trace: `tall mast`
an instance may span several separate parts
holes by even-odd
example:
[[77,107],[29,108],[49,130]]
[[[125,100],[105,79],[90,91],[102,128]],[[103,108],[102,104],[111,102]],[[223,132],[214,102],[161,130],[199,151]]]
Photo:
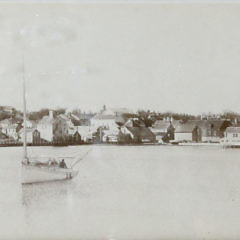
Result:
[[23,74],[22,78],[23,90],[23,130],[24,128],[23,137],[23,160],[26,161],[27,161],[27,142],[26,125],[26,94],[25,79],[25,75],[24,60],[24,56],[23,59]]

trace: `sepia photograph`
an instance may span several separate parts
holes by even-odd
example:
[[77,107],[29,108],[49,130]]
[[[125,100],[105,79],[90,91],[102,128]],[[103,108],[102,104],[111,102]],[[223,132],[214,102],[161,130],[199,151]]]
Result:
[[141,0],[24,0],[0,0],[0,189],[0,239],[43,240],[108,240],[225,239],[240,239],[240,114],[240,1],[190,0],[186,1],[158,0],[145,1]]

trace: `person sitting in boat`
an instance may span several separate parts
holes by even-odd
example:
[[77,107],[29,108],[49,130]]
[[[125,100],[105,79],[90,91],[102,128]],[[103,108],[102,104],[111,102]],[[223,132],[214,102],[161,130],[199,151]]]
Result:
[[59,165],[60,168],[67,168],[66,164],[63,158]]

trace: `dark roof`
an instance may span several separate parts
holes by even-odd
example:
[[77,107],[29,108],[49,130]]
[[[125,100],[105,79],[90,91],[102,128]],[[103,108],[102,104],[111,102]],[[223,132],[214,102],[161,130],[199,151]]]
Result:
[[207,129],[211,129],[215,131],[218,130],[220,130],[224,125],[225,124],[229,126],[231,125],[230,121],[222,119],[216,119],[212,120],[189,120],[186,122],[178,122],[175,127],[175,132],[189,132],[189,133],[193,131],[195,127],[198,127],[202,129],[204,128]]
[[162,120],[157,120],[152,126],[152,127],[154,130],[158,130],[160,132],[167,132],[168,128],[171,126],[173,127],[172,123],[170,121]]
[[221,120],[220,119],[218,120],[205,120],[208,128],[212,128],[213,130],[217,130],[221,129],[224,125],[225,124],[227,124],[229,127],[231,124],[232,123],[228,120],[223,120],[225,119]]
[[177,126],[176,124],[175,131],[177,133],[189,133],[193,132],[194,128],[197,126],[196,123],[188,121],[188,122],[183,123],[179,122]]
[[145,127],[127,127],[128,130],[136,137],[146,138],[150,138],[155,137],[155,136],[149,128]]

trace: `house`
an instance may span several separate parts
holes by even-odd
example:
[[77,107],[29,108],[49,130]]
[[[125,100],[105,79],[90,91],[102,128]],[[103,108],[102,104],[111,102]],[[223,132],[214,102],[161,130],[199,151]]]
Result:
[[48,116],[44,116],[36,125],[36,129],[40,132],[41,138],[42,139],[48,142],[52,142],[53,140],[53,126],[54,120],[53,115],[53,111],[49,111],[49,115]]
[[92,142],[93,134],[93,133],[97,131],[97,129],[89,126],[77,126],[77,130],[81,137],[81,140],[86,143],[88,143]]
[[201,141],[202,131],[201,133],[201,128],[193,121],[189,121],[185,122],[178,122],[180,123],[176,124],[174,134],[174,141],[179,142],[185,141],[190,142],[192,141],[197,142]]
[[225,131],[225,136],[222,142],[223,144],[223,146],[228,147],[240,147],[240,127],[227,127]]
[[128,140],[128,142],[124,142],[127,143],[131,143],[129,142],[136,143],[155,143],[156,141],[156,137],[152,131],[151,132],[150,128],[144,127],[134,127],[122,126],[120,130],[119,137],[120,137],[119,142],[122,143],[124,143],[122,140],[121,137],[124,138],[125,141]]
[[168,142],[172,140],[174,140],[174,131],[175,129],[171,121],[167,120],[156,120],[150,129],[155,134],[157,142]]
[[124,115],[130,112],[126,109],[106,109],[105,105],[103,109],[90,120],[91,124],[91,128],[92,127],[96,129],[96,131],[94,135],[94,139],[98,142],[116,142],[119,132],[119,128],[125,124],[128,118]]
[[78,114],[68,113],[68,115],[72,122],[75,126],[89,126],[90,124],[90,119],[95,115],[92,113],[85,113],[85,112],[83,113],[79,112]]
[[230,121],[229,120],[215,119],[210,119],[206,120],[202,120],[202,141],[213,142],[220,142],[224,135],[226,128],[231,126],[232,125]]
[[14,142],[14,140],[5,134],[1,132],[0,133],[0,144],[8,144]]
[[127,109],[123,108],[107,109],[105,105],[102,110],[97,114],[93,117],[90,119],[91,126],[98,128],[98,127],[102,127],[107,129],[114,128],[117,126],[122,125],[127,121],[127,117],[125,117],[125,115],[131,113],[131,111]]
[[115,128],[117,129],[103,130],[103,134],[102,141],[108,143],[117,143],[118,141],[119,128]]
[[56,121],[58,121],[60,118],[66,125],[67,134],[71,136],[76,132],[77,128],[73,123],[71,119],[72,118],[64,114],[61,114],[57,116],[55,120]]
[[77,129],[76,128],[69,117],[67,115],[63,114],[58,115],[56,118],[53,118],[53,111],[49,111],[49,115],[48,116],[44,116],[36,125],[36,129],[40,134],[41,141],[48,142],[67,142],[69,136],[73,136],[75,133]]
[[[32,128],[26,128],[26,140],[27,144],[32,144],[33,142],[33,135],[34,129]],[[19,141],[23,143],[24,141],[24,130],[22,127],[19,132]]]
[[189,120],[185,122],[178,122],[175,127],[174,136],[174,141],[185,141],[204,142],[220,142],[223,137],[224,137],[224,133],[227,127],[231,126],[231,122],[229,120],[213,119],[205,119],[201,120]]
[[[53,127],[53,143],[58,145],[67,144],[69,143],[69,136],[72,136],[69,133],[69,127],[68,122],[65,117],[61,116],[57,116],[57,117],[53,122],[52,129]],[[71,133],[72,134],[73,134],[72,130]]]
[[116,120],[117,114],[111,110],[106,110],[106,109],[102,111],[94,116],[90,121],[92,127],[97,127],[95,128],[102,127],[107,129],[114,128],[115,128],[119,125],[116,122]]
[[11,123],[13,122],[8,119],[6,119],[0,122],[0,124],[1,132],[15,140],[18,140],[18,124],[16,123]]

